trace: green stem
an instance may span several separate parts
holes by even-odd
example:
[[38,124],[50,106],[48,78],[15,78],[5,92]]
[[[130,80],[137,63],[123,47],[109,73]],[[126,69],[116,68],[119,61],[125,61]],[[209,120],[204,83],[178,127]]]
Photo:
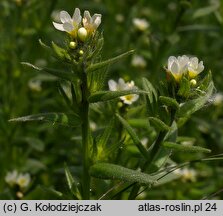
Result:
[[[156,142],[155,142],[151,151],[149,154],[149,159],[146,161],[141,170],[142,172],[146,170],[150,165],[154,159],[160,148],[160,145],[163,140],[164,136],[165,138],[166,133],[164,132],[160,132],[156,140]],[[136,184],[135,184],[132,189],[131,191],[128,199],[130,200],[135,199],[137,195],[140,188],[140,185]]]
[[[149,157],[146,161],[141,170],[143,172],[151,167],[152,163],[155,158],[161,147],[161,143],[162,143],[167,133],[168,132],[160,132],[150,152],[149,153]],[[132,189],[128,198],[129,199],[135,199],[137,195],[140,188],[140,185],[139,185],[135,183]],[[171,115],[171,119],[170,124],[171,126],[175,118],[175,111],[171,110],[170,115]]]
[[83,193],[82,195],[83,199],[88,200],[90,199],[90,184],[89,165],[89,103],[87,99],[89,94],[87,84],[87,75],[85,70],[85,66],[83,65],[82,82],[81,88],[82,94],[81,112],[82,116],[82,143],[83,163],[83,172],[82,179],[83,177],[82,184]]

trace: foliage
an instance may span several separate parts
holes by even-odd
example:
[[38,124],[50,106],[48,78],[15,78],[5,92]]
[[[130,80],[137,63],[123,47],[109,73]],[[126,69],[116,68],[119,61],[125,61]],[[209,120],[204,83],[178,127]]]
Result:
[[[0,19],[1,34],[0,55],[0,84],[1,88],[0,99],[0,199],[200,199],[204,197],[222,199],[222,177],[223,123],[222,119],[223,95],[222,79],[223,71],[222,52],[223,6],[219,0],[207,1],[135,1],[130,0],[122,1],[81,1],[77,3],[71,1],[15,0],[11,1],[1,0],[0,5],[1,12]],[[51,23],[57,19],[58,10],[67,10],[71,15],[76,7],[85,10],[102,14],[102,23],[95,33],[85,40],[56,30]],[[192,79],[185,73],[180,80],[176,80],[167,69],[168,56],[178,56],[182,55],[195,56],[204,61],[204,71]],[[15,170],[22,173],[30,173],[31,181],[27,187],[12,186],[6,180],[7,173]],[[109,79],[116,80],[121,77],[127,81],[134,80],[136,88],[129,82],[124,84],[131,87],[113,91],[108,84]],[[139,95],[139,99],[131,104],[125,103],[130,95]],[[144,19],[141,23],[136,18]]]

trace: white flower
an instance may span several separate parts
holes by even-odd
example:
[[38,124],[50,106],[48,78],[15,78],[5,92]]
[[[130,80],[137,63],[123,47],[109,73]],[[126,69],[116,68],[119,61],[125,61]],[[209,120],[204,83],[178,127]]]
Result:
[[144,30],[148,29],[149,25],[148,21],[146,19],[134,18],[133,21],[134,26],[139,30],[142,31],[146,31]]
[[96,131],[97,127],[97,124],[95,122],[91,121],[90,121],[89,125],[91,130],[94,131]]
[[[193,57],[189,58],[188,56],[184,55],[182,56],[178,56],[177,58],[174,56],[170,56],[168,59],[168,64],[167,71],[172,74],[176,81],[179,82],[179,81],[182,77],[184,74],[188,74],[189,78],[192,79],[195,77],[204,70],[203,60],[199,62],[199,61],[197,57]],[[195,84],[196,86],[196,83],[192,83],[190,84]]]
[[215,93],[217,94],[213,95],[213,104],[216,106],[218,106],[222,104],[223,102],[223,94],[221,93]]
[[168,59],[168,65],[167,70],[172,74],[176,81],[179,81],[184,74],[186,74],[187,70],[188,63],[190,58],[185,55],[182,56],[178,56],[177,58],[174,56],[170,56]]
[[138,55],[134,55],[131,62],[132,66],[140,68],[145,68],[147,64],[145,59],[141,56]]
[[42,89],[42,82],[39,80],[30,80],[28,83],[29,88],[33,91],[40,92]]
[[21,188],[26,188],[29,184],[31,180],[31,178],[29,174],[28,173],[22,174],[21,172],[17,178],[17,182],[16,182],[19,186]]
[[[131,90],[136,89],[138,88],[134,85],[134,81],[129,82],[125,83],[125,81],[121,78],[119,78],[118,83],[113,80],[109,80],[108,83],[110,92],[111,91],[116,91]],[[124,103],[130,105],[137,100],[138,100],[139,96],[135,94],[131,94],[129,95],[121,96],[120,98],[123,102]]]
[[121,91],[125,89],[125,83],[123,79],[121,78],[119,78],[118,83],[113,80],[109,80],[108,83],[110,92],[111,91]]
[[101,19],[102,15],[100,14],[95,14],[91,17],[90,13],[88,12],[90,11],[84,11],[84,17],[82,23],[83,21],[83,25],[85,29],[86,29],[89,34],[92,34],[98,27],[101,23]]
[[196,181],[197,172],[193,169],[185,168],[181,168],[183,169],[178,169],[174,171],[174,173],[180,176],[181,176],[182,180],[185,181],[192,181],[192,182]]
[[11,186],[15,185],[17,182],[18,173],[17,170],[13,170],[12,172],[8,172],[5,177],[5,179],[6,183],[7,183]]
[[60,14],[60,19],[61,23],[59,23],[53,22],[54,27],[59,30],[62,31],[64,31],[68,33],[72,36],[75,37],[77,36],[77,32],[82,19],[82,15],[81,17],[79,8],[75,8],[74,14],[73,15],[71,19],[71,16],[65,11],[61,11]]
[[188,63],[188,69],[189,77],[192,78],[196,77],[199,73],[201,73],[204,69],[203,61],[200,61],[200,63],[197,57],[194,57],[190,58],[190,59]]

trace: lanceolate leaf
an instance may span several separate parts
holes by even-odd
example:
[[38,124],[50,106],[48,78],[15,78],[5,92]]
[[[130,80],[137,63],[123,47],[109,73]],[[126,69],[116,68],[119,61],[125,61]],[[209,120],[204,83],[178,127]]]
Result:
[[163,142],[162,144],[165,148],[169,148],[176,151],[191,152],[191,153],[193,152],[197,152],[210,153],[211,151],[212,150],[208,149],[197,146],[183,145],[172,142]]
[[90,168],[90,175],[97,178],[106,179],[119,180],[127,182],[135,182],[141,184],[147,184],[152,185],[156,183],[156,179],[149,175],[145,173],[142,173],[142,172],[130,169],[118,165],[107,163],[97,163]]
[[94,71],[107,66],[116,62],[127,56],[132,54],[134,51],[135,50],[131,50],[127,52],[113,58],[109,59],[108,60],[93,64],[94,65],[90,65],[87,69],[87,73],[88,72]]
[[178,108],[179,110],[179,105],[177,101],[174,99],[169,97],[161,96],[159,98],[161,102],[162,103],[167,106],[169,106],[177,110]]
[[149,117],[149,121],[151,122],[154,127],[161,131],[166,131],[170,130],[170,127],[164,123],[164,122],[159,119],[155,117]]
[[204,16],[209,15],[209,14],[214,12],[217,11],[218,7],[219,9],[220,4],[216,3],[217,4],[213,4],[211,5],[206,7],[200,8],[194,12],[193,17],[194,19]]
[[208,101],[212,94],[214,89],[214,85],[212,81],[210,81],[206,90],[204,96],[200,96],[199,98],[188,101],[182,104],[181,104],[180,108],[177,113],[178,118],[179,117],[184,117],[182,118],[188,117],[195,112],[203,107],[207,101]]
[[52,51],[51,48],[52,47],[50,47],[44,43],[40,38],[39,40],[38,40],[40,45],[45,49],[48,51]]
[[104,131],[104,132],[99,139],[97,143],[97,146],[99,146],[103,148],[104,147],[105,147],[112,132],[112,131],[114,124],[114,117],[110,122],[109,124]]
[[125,119],[124,119],[118,114],[116,114],[116,115],[121,123],[122,123],[125,128],[131,137],[134,143],[138,148],[139,150],[145,158],[148,158],[148,153],[146,149],[142,144],[137,135],[132,128]]
[[71,61],[71,57],[69,55],[66,50],[60,47],[56,44],[53,42],[52,43],[52,47],[56,55],[59,59],[68,61],[69,62]]
[[99,91],[91,95],[88,100],[89,100],[90,104],[91,103],[106,101],[111,100],[125,95],[136,94],[146,93],[145,91],[141,91],[136,89],[131,89],[133,90],[116,91]]
[[41,114],[37,114],[26,116],[20,117],[8,120],[11,122],[19,122],[36,121],[42,121],[51,122],[54,124],[59,124],[67,126],[75,127],[80,126],[81,122],[81,120],[79,116],[75,114],[56,113],[55,113],[39,113]]
[[46,72],[57,77],[65,80],[72,81],[76,80],[77,75],[73,73],[70,73],[58,70],[47,68],[41,68],[31,64],[31,63],[26,62],[22,62],[22,64],[32,68],[39,71]]
[[81,199],[81,196],[78,188],[78,184],[79,184],[73,177],[67,165],[65,163],[65,173],[68,186],[73,195],[78,199]]
[[145,78],[143,78],[142,81],[143,87],[143,91],[144,89],[147,93],[149,100],[151,104],[154,102],[154,98],[156,102],[158,97],[157,94],[157,93],[155,89],[151,83]]

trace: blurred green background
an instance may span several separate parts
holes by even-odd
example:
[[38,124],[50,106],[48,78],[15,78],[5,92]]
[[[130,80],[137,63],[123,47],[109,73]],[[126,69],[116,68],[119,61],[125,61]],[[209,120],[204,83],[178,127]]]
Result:
[[[52,40],[63,45],[64,34],[54,29],[52,21],[57,19],[59,11],[65,10],[72,14],[75,7],[95,13],[102,13],[102,23],[100,28],[103,32],[105,41],[102,58],[106,59],[131,49],[135,49],[135,54],[127,59],[109,68],[111,72],[111,78],[116,79],[122,77],[126,80],[134,80],[140,88],[140,77],[146,77],[154,84],[165,77],[164,67],[170,55],[193,55],[204,61],[205,70],[211,70],[216,88],[216,93],[204,109],[192,117],[180,131],[180,135],[192,137],[198,145],[210,148],[213,154],[220,154],[223,150],[223,38],[223,5],[221,0],[193,1],[173,0],[169,1],[161,0],[154,1],[142,0],[137,1],[131,0],[89,0],[83,1],[63,0],[0,0],[0,7],[0,144],[0,199],[13,199],[17,198],[5,181],[6,174],[14,169],[31,174],[31,183],[24,193],[24,199],[53,199],[70,198],[64,175],[64,161],[70,166],[73,174],[78,176],[80,168],[80,143],[78,139],[79,129],[68,128],[44,123],[9,123],[8,120],[15,117],[43,112],[62,111],[68,109],[58,91],[58,80],[52,76],[39,73],[29,68],[24,67],[21,62],[30,62],[38,66],[44,66],[56,68],[63,66],[43,50],[38,41],[40,39],[48,45]],[[220,191],[223,187],[223,173],[222,162],[197,163],[195,168],[198,173],[196,181],[183,181],[179,179],[154,188],[140,197],[144,199],[200,199],[210,194]],[[98,130],[106,125],[106,119],[109,115],[102,116],[96,112],[92,112],[92,127]],[[179,154],[174,157],[175,162],[182,162],[205,156],[196,154]],[[65,192],[66,196],[62,197],[52,189]],[[213,198],[222,199],[223,193],[218,192]],[[136,18],[144,21],[144,27],[136,23]],[[140,138],[147,136],[138,130]],[[96,193],[95,200],[100,196]]]

